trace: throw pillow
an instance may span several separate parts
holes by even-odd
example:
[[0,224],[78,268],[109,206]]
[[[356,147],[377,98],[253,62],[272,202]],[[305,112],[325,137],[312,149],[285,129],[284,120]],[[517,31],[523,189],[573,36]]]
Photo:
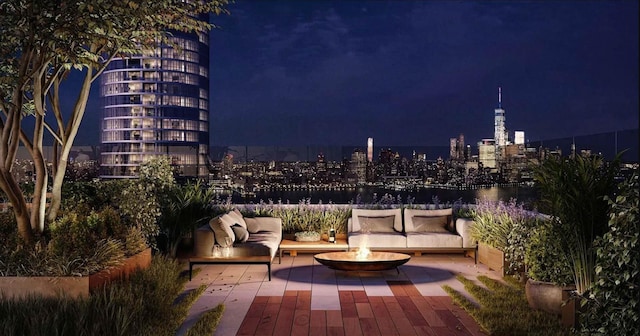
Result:
[[255,218],[248,217],[244,219],[247,224],[247,229],[250,234],[257,233],[260,231],[260,226],[258,220]]
[[451,233],[448,229],[449,222],[450,220],[450,216],[413,216],[412,219],[414,228],[416,232],[422,232],[445,233]]
[[395,216],[393,215],[391,216],[377,217],[359,216],[357,217],[361,227],[361,231],[366,232],[395,232],[394,227],[394,222]]
[[243,216],[241,212],[240,212],[237,208],[232,211],[231,211],[227,214],[236,221],[234,222],[238,224],[241,226],[246,229],[247,227],[247,225]]
[[239,224],[235,224],[230,228],[233,230],[235,237],[235,242],[238,243],[246,243],[249,237],[249,233],[246,228],[243,227]]
[[214,231],[216,243],[222,247],[227,247],[232,245],[235,240],[235,235],[231,227],[235,223],[231,222],[229,218],[225,218],[225,216],[219,216],[210,220],[209,224],[212,230]]

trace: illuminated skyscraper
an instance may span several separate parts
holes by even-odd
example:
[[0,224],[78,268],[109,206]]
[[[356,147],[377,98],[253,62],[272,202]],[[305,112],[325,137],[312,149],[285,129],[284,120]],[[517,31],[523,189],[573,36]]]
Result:
[[500,160],[500,154],[501,150],[500,148],[507,145],[508,136],[506,128],[506,122],[505,111],[502,107],[501,102],[502,93],[501,95],[501,86],[498,89],[498,107],[494,111],[494,138],[496,149],[496,158]]
[[369,137],[367,143],[367,159],[369,163],[371,163],[373,158],[373,138]]
[[164,45],[155,49],[132,57],[113,60],[101,77],[102,116],[101,157],[101,176],[107,178],[131,178],[137,176],[140,164],[154,157],[164,155],[169,156],[172,164],[182,176],[201,177],[208,175],[209,121],[209,82],[208,78],[209,56],[209,38],[207,32],[198,35],[172,32],[171,40],[179,49]]

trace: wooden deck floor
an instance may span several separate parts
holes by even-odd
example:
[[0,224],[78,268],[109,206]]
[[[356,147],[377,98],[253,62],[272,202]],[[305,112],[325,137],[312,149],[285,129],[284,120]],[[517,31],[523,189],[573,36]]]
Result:
[[254,299],[241,325],[237,335],[247,336],[252,335],[296,336],[311,335],[326,336],[413,335],[485,335],[477,324],[465,311],[453,305],[449,297],[425,297],[420,294],[413,284],[407,281],[388,281],[394,296],[368,296],[365,291],[339,291],[340,310],[311,310],[311,291],[286,291],[284,296],[259,296]]

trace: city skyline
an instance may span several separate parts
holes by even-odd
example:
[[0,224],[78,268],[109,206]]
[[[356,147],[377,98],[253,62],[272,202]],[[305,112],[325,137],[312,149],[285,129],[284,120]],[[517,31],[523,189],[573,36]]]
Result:
[[[531,3],[431,2],[281,2],[238,2],[230,6],[231,15],[211,18],[222,27],[211,32],[210,145],[358,145],[371,136],[378,144],[401,145],[447,146],[449,138],[463,132],[471,145],[484,138],[492,138],[497,86],[502,88],[508,131],[524,130],[527,142],[635,128],[638,124],[638,2],[629,1],[573,3],[568,2]],[[91,140],[99,124],[94,115],[98,97],[95,86],[78,143],[96,144],[100,139]]]

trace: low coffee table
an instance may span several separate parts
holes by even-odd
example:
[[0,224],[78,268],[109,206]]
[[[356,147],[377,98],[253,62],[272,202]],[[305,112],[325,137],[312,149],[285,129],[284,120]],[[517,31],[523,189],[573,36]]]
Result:
[[365,256],[359,256],[358,252],[351,251],[349,252],[332,252],[317,254],[314,257],[316,261],[332,269],[348,271],[380,271],[387,270],[395,268],[399,274],[398,266],[402,265],[410,260],[411,256],[403,253],[387,252],[371,252]]
[[189,258],[189,280],[192,280],[192,275],[193,265],[200,264],[259,264],[266,265],[268,270],[269,281],[271,281],[271,265],[272,259],[268,248],[263,246],[249,246],[247,247],[243,246],[241,247],[233,247],[230,256],[226,257],[215,257],[211,256],[207,257],[195,257]]

